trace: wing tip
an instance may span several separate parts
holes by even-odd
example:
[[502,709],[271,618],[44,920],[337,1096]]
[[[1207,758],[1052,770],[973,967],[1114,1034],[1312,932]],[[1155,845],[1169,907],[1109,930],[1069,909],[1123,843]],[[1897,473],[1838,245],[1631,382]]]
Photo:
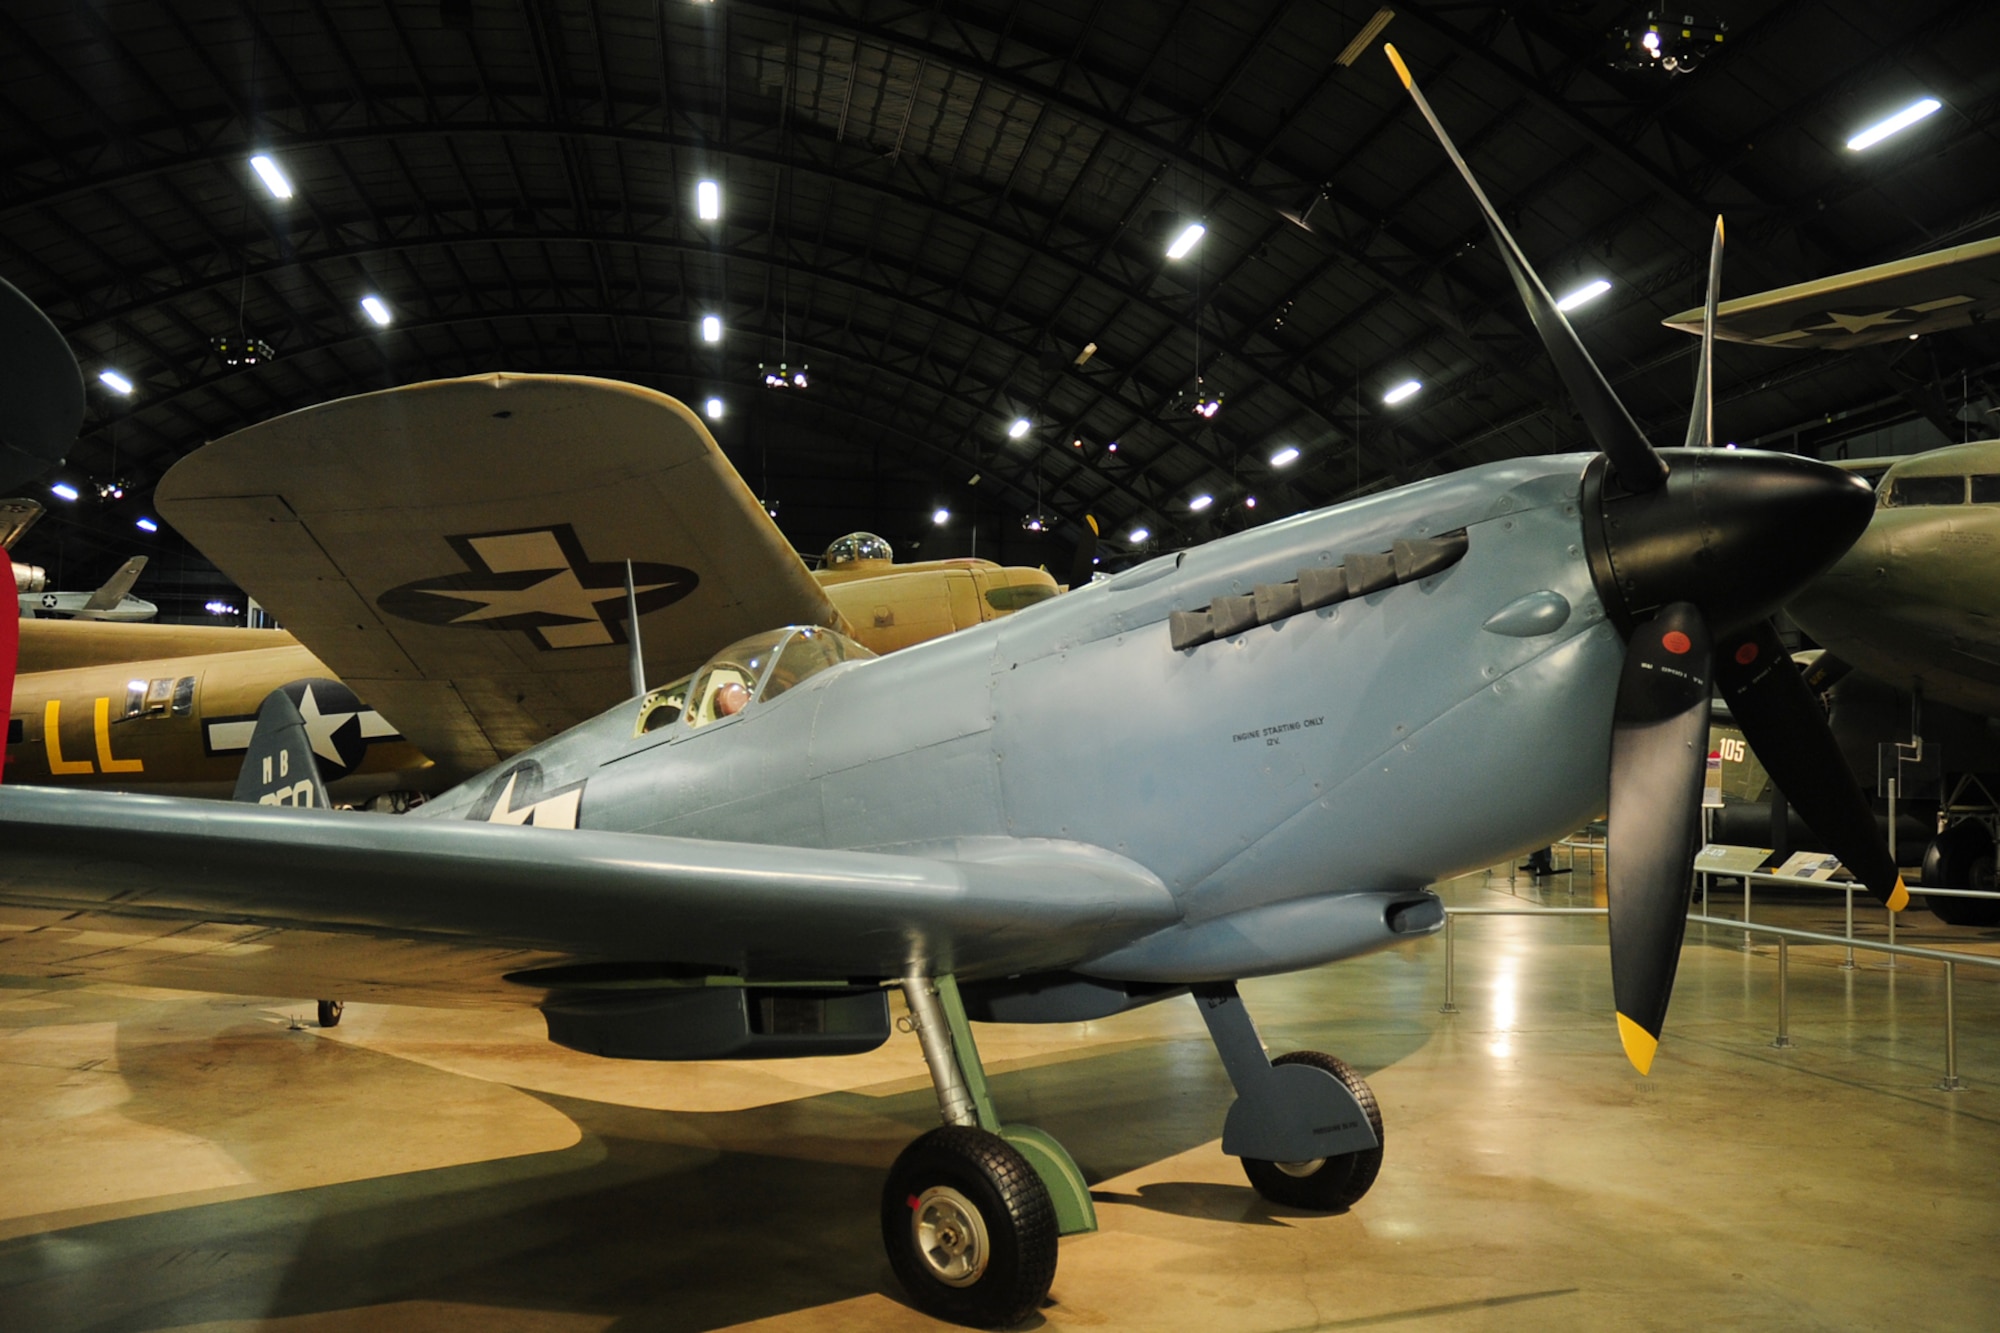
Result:
[[1411,88],[1413,84],[1412,77],[1405,63],[1392,43],[1384,43],[1384,50],[1403,86],[1407,89]]
[[1658,1044],[1658,1037],[1648,1032],[1641,1026],[1620,1012],[1617,1017],[1620,1038],[1629,1061],[1641,1076],[1648,1076]]
[[1904,881],[1899,873],[1893,888],[1886,901],[1887,910],[1899,913],[1907,908],[1910,902],[1910,896]]

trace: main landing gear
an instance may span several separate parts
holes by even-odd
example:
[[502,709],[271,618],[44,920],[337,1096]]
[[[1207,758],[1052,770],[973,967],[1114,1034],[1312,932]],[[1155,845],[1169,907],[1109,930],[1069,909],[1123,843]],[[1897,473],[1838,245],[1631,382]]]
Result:
[[896,1159],[886,1180],[881,1207],[883,1236],[893,1270],[916,1306],[938,1318],[984,1327],[1004,1327],[1025,1320],[1045,1299],[1056,1270],[1058,1236],[1096,1230],[1095,1210],[1081,1172],[1054,1138],[1029,1126],[1003,1126],[996,1115],[954,976],[911,976],[902,983],[910,1016],[933,1080],[945,1125],[916,1140]]
[[[891,1266],[915,1305],[938,1318],[985,1328],[1019,1323],[1043,1304],[1056,1273],[1058,1237],[1097,1229],[1087,1184],[1068,1153],[1049,1135],[1032,1128],[999,1123],[954,976],[906,977],[902,987],[946,1123],[906,1147],[891,1168],[880,1203],[883,1234]],[[1238,1096],[1224,1123],[1223,1151],[1241,1158],[1253,1188],[1272,1202],[1306,1210],[1339,1211],[1359,1200],[1374,1182],[1382,1160],[1382,1121],[1373,1093],[1349,1066],[1329,1055],[1301,1051],[1269,1060],[1232,982],[1195,986],[1195,997]]]

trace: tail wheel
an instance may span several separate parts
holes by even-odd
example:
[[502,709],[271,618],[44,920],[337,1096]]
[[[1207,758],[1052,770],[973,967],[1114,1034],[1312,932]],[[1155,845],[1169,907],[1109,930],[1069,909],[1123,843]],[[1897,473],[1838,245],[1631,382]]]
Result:
[[331,1028],[339,1025],[344,1009],[344,1002],[339,1000],[319,1000],[317,1004],[317,1017],[319,1026],[323,1028]]
[[[1953,825],[1936,836],[1926,850],[1923,867],[1924,883],[1946,888],[1989,891],[1995,890],[1995,843],[1985,827],[1977,821],[1967,820]],[[2000,901],[1927,895],[1924,905],[1943,922],[1960,926],[2000,926]]]
[[1361,1106],[1378,1141],[1375,1148],[1303,1162],[1273,1162],[1250,1158],[1242,1159],[1243,1169],[1257,1192],[1274,1203],[1310,1211],[1333,1212],[1349,1208],[1367,1193],[1378,1176],[1383,1156],[1383,1125],[1379,1107],[1369,1085],[1345,1062],[1322,1052],[1298,1051],[1276,1057],[1273,1065],[1302,1064],[1321,1069],[1341,1081]]
[[937,1318],[982,1327],[1003,1327],[1019,1323],[1038,1309],[1052,1285],[1057,1259],[1058,1223],[1048,1191],[1025,1158],[997,1135],[966,1126],[944,1126],[912,1142],[894,1162],[885,1184],[881,1209],[883,1235],[891,1267],[916,1306]]

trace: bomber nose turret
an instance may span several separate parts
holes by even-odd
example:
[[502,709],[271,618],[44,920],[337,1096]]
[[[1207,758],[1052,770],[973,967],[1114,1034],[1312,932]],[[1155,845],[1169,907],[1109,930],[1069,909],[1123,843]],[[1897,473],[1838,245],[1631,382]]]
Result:
[[1633,626],[1670,602],[1685,601],[1698,606],[1718,637],[1765,617],[1843,554],[1865,531],[1874,510],[1874,493],[1861,479],[1813,460],[1787,455],[1706,449],[1662,451],[1670,467],[1664,486],[1639,494],[1623,492],[1601,456],[1586,472],[1583,491],[1586,544],[1595,585],[1613,618],[1623,627]]

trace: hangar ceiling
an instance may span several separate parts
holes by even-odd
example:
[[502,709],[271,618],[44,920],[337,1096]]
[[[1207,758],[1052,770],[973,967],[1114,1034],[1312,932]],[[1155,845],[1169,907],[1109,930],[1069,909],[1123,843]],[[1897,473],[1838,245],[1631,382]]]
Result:
[[[856,527],[883,532],[906,558],[976,553],[1063,569],[1085,512],[1104,521],[1107,564],[1131,557],[1135,527],[1167,547],[1479,461],[1586,445],[1462,189],[1378,52],[1396,41],[1529,253],[1558,293],[1600,276],[1611,290],[1572,318],[1647,430],[1677,444],[1692,376],[1692,341],[1658,321],[1698,300],[1712,215],[1730,219],[1725,293],[1744,293],[1991,235],[2000,10],[1984,2],[1710,1],[1728,36],[1690,75],[1613,68],[1617,32],[1646,14],[1643,3],[1406,3],[1350,66],[1336,60],[1378,12],[1376,0],[1110,0],[1074,4],[715,0],[19,0],[0,10],[0,272],[46,309],[79,354],[91,403],[67,473],[84,497],[54,510],[17,553],[84,587],[134,552],[156,556],[142,593],[183,619],[225,586],[177,537],[136,531],[160,473],[203,441],[316,401],[424,379],[499,370],[605,374],[725,408],[715,434],[803,551]],[[1732,440],[1834,455],[1852,438],[1915,421],[1913,440],[1982,432],[2000,358],[1994,333],[1978,328],[1842,357],[1731,347],[1720,353],[1719,428]],[[1927,92],[1944,110],[1868,154],[1842,147],[1855,129]],[[223,364],[214,338],[263,338],[277,357],[255,367]],[[248,164],[263,152],[296,188],[276,200]],[[809,388],[765,388],[764,368],[809,366]],[[696,216],[696,182],[720,184],[722,217]],[[1184,259],[1165,248],[1193,220],[1208,230]],[[378,329],[358,303],[376,294],[394,321]],[[1391,407],[1384,391],[1413,378],[1423,389]],[[108,367],[134,384],[124,397],[96,379]]]

